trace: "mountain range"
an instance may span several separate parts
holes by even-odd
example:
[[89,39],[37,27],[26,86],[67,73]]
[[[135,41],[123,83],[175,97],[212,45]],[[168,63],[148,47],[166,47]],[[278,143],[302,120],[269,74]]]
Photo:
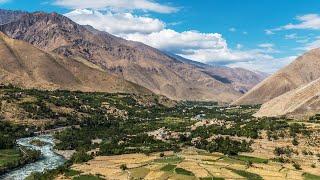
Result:
[[232,104],[262,104],[261,109],[254,115],[258,117],[265,117],[263,116],[271,117],[288,115],[291,116],[303,116],[308,117],[317,114],[320,109],[320,73],[319,69],[320,65],[320,48],[309,51],[298,58],[287,66],[280,70],[257,85],[244,95]]
[[[166,53],[141,43],[126,40],[112,35],[106,32],[99,31],[90,26],[83,26],[76,23],[64,16],[56,13],[51,13],[37,12],[31,13],[15,11],[0,10],[0,31],[3,32],[2,39],[3,46],[10,47],[8,42],[22,43],[26,52],[19,52],[27,56],[30,48],[36,54],[44,54],[50,57],[45,60],[40,59],[36,60],[15,55],[14,50],[10,55],[9,50],[0,54],[5,53],[17,61],[22,58],[26,63],[30,61],[35,61],[42,64],[42,66],[35,64],[32,67],[20,66],[18,71],[25,72],[25,74],[4,73],[6,78],[1,81],[10,82],[14,84],[44,88],[52,88],[81,90],[100,91],[106,92],[119,90],[128,92],[132,90],[145,92],[149,90],[154,93],[166,96],[174,100],[186,100],[231,102],[238,98],[266,77],[266,74],[254,72],[238,68],[230,68],[219,66],[212,66],[199,63],[176,56],[171,56]],[[53,66],[56,61],[63,64],[63,69],[71,73],[62,77],[56,77],[59,81],[52,81],[45,72],[53,68],[57,70],[58,66]],[[66,76],[76,78],[71,80],[74,84],[64,83]],[[61,70],[52,72],[50,76],[62,76]],[[36,67],[38,72],[44,72],[31,76],[29,72],[34,71],[33,67]],[[103,88],[109,81],[101,76],[110,77],[110,87]],[[6,70],[6,63],[2,63],[2,71]],[[100,78],[96,78],[93,74],[99,74]],[[80,69],[79,65],[87,71]],[[49,86],[50,82],[55,85]],[[121,85],[119,82],[123,82],[123,87]],[[76,72],[73,70],[79,68]],[[25,41],[24,45],[21,41]],[[75,82],[82,82],[78,84]]]
[[12,39],[0,32],[0,74],[1,82],[5,84],[13,84],[20,87],[29,88],[34,88],[47,89],[51,90],[56,89],[79,90],[87,92],[93,91],[110,92],[116,92],[144,94],[151,94],[151,92],[145,88],[110,74],[104,71],[97,66],[87,61],[79,59],[68,58],[52,53],[47,53],[23,41]]

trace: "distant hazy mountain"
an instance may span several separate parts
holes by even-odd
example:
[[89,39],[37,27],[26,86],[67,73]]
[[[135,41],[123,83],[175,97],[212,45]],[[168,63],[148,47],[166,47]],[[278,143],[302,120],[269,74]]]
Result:
[[[82,26],[61,15],[54,13],[49,14],[40,12],[26,14],[21,12],[14,20],[0,26],[0,30],[10,37],[16,39],[25,41],[47,52],[53,52],[61,55],[65,57],[86,60],[107,72],[142,86],[150,90],[155,93],[163,95],[176,100],[208,100],[224,102],[230,102],[241,96],[242,92],[246,91],[262,79],[242,69],[224,70],[218,70],[207,68],[202,68],[193,64],[182,62],[163,53],[158,50],[138,42],[127,41],[104,32],[99,31],[89,26]],[[243,80],[237,84],[236,79]],[[226,76],[225,74],[231,74],[231,76]],[[93,84],[96,79],[92,79]]]
[[320,76],[320,49],[316,49],[309,52],[298,58],[292,63],[271,76],[260,83],[239,99],[233,103],[235,104],[262,104],[268,101],[285,93],[305,85],[313,81],[318,79]]
[[269,76],[269,74],[261,72],[255,72],[251,71],[241,68],[229,68],[229,67],[210,64],[210,65],[190,60],[176,55],[171,54],[167,54],[174,58],[175,58],[180,61],[191,65],[197,66],[202,72],[207,74],[213,78],[225,84],[230,84],[231,87],[238,91],[242,93],[245,93]]
[[110,92],[110,93],[119,92],[145,94],[150,94],[152,92],[140,86],[110,74],[104,71],[95,65],[85,60],[79,59],[66,58],[52,53],[47,53],[23,41],[15,40],[8,37],[0,32],[0,83],[9,84],[13,84],[20,87],[29,88],[36,88],[53,90],[54,89],[61,89],[87,91],[91,91]]

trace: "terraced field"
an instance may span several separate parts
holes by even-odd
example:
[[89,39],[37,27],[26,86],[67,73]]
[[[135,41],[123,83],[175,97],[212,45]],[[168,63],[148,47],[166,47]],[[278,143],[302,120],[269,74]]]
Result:
[[[159,153],[152,154],[148,156],[141,154],[131,154],[115,156],[99,156],[92,160],[84,164],[78,164],[73,166],[72,169],[90,174],[97,174],[106,179],[160,179],[158,180],[173,179],[189,180],[198,179],[204,180],[215,179],[267,179],[278,180],[287,179],[320,179],[320,171],[316,174],[307,173],[302,170],[297,170],[289,164],[285,164],[266,159],[242,155],[229,157],[218,153],[208,153],[202,150],[198,150],[194,148],[187,148],[178,153],[166,152],[164,157],[160,157]],[[127,170],[121,170],[120,166],[124,164],[127,166]]]

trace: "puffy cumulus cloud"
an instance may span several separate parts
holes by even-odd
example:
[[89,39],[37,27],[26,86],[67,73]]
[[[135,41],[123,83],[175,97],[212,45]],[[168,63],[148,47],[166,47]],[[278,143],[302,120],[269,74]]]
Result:
[[[270,72],[277,68],[267,69],[271,67],[270,65],[266,68],[255,68],[254,66],[250,66],[250,64],[258,64],[261,62],[266,62],[266,60],[273,60],[274,58],[270,55],[266,54],[270,52],[269,49],[273,47],[273,45],[267,44],[261,46],[268,48],[266,49],[240,50],[239,47],[243,48],[242,45],[238,46],[237,50],[229,49],[226,41],[221,34],[215,33],[202,33],[195,31],[176,32],[175,30],[165,29],[161,31],[148,34],[129,34],[124,37],[129,40],[138,41],[162,50],[171,52],[188,59],[194,60],[199,62],[211,64],[232,65],[232,66],[237,65],[240,67],[246,67],[252,70],[261,70]],[[280,66],[276,66],[279,68]]]
[[173,30],[169,29],[165,29],[159,32],[155,32],[148,34],[128,34],[122,37],[129,40],[142,42],[151,46],[162,50],[169,51],[176,53],[188,53],[193,50],[205,49],[226,50],[227,48],[227,44],[220,34],[216,33],[201,33],[197,31],[191,31],[177,32]]
[[254,50],[245,51],[226,49],[199,49],[197,50],[190,50],[186,52],[188,53],[179,54],[180,56],[205,63],[214,64],[227,65],[235,63],[243,62],[244,63],[251,61],[256,61],[256,63],[259,59],[270,58],[272,57]]
[[135,33],[148,34],[154,32],[159,32],[165,28],[165,23],[158,19],[154,19],[149,17],[140,16],[136,16],[130,13],[116,13],[110,12],[102,13],[98,11],[94,10],[81,9],[77,9],[64,15],[71,19],[79,24],[84,25],[90,25],[99,30],[108,32],[112,34],[117,35]]
[[73,9],[84,9],[88,8],[93,9],[97,9],[101,10],[103,9],[122,10],[139,10],[156,12],[161,13],[169,13],[176,12],[178,9],[174,7],[169,6],[160,4],[150,0],[55,0],[54,4],[57,5],[68,8]]
[[241,62],[237,62],[229,64],[227,65],[230,67],[241,67],[247,69],[253,70],[254,71],[258,71],[265,72],[271,74],[275,72],[294,61],[297,57],[298,56],[290,56],[282,58],[276,58],[269,56],[271,57],[261,58],[261,59],[257,61],[257,60]]
[[205,63],[211,63],[234,66],[245,67],[252,70],[261,70],[269,72],[273,71],[275,68],[269,69],[271,66],[264,68],[256,68],[249,64],[254,64],[258,66],[261,63],[274,59],[270,54],[276,52],[273,48],[274,44],[267,43],[258,45],[259,49],[247,50],[243,50],[243,46],[239,43],[234,49],[230,49],[226,41],[220,33],[203,33],[196,31],[188,31],[178,32],[174,30],[166,28],[165,23],[158,19],[145,16],[138,16],[131,13],[124,13],[118,12],[78,9],[66,14],[65,15],[81,25],[90,25],[97,29],[102,30],[126,39],[129,40],[141,42],[164,51],[167,51],[181,56],[186,58]]

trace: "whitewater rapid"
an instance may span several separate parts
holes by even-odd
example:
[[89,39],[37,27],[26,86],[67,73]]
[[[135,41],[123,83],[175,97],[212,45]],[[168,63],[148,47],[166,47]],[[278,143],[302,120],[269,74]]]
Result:
[[[28,147],[32,149],[41,151],[41,155],[42,155],[41,159],[35,162],[36,163],[31,163],[24,166],[15,170],[9,172],[0,177],[0,179],[9,180],[23,180],[31,174],[31,173],[36,172],[43,172],[46,170],[51,170],[56,168],[64,164],[65,160],[63,157],[55,153],[53,148],[54,146],[54,139],[51,135],[47,135],[45,136],[40,136],[24,138],[17,140],[17,144],[23,146]],[[47,143],[46,144],[46,145],[41,147],[30,144],[31,140],[39,140]]]

